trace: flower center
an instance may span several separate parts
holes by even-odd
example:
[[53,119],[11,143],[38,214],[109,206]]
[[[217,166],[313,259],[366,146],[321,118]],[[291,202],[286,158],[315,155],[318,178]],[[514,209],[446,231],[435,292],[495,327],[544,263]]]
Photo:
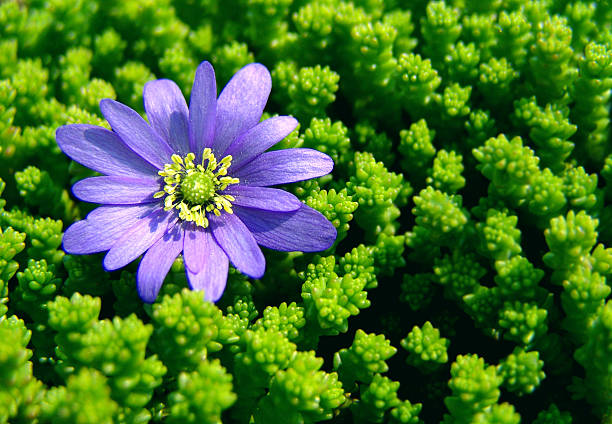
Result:
[[206,214],[212,212],[218,217],[222,211],[232,214],[231,202],[235,200],[231,195],[217,193],[223,190],[229,185],[238,183],[240,179],[227,176],[227,170],[231,164],[232,156],[228,155],[218,163],[210,148],[206,148],[203,153],[202,164],[194,164],[195,156],[192,152],[183,157],[173,154],[172,159],[173,163],[165,165],[163,170],[157,173],[164,178],[165,185],[163,190],[155,193],[154,198],[161,198],[165,196],[164,203],[164,210],[168,211],[174,208],[179,211],[179,218],[186,221],[193,222],[197,225],[206,228],[209,224]]
[[203,204],[211,199],[215,193],[215,185],[212,178],[208,173],[194,172],[194,173],[186,175],[180,187],[181,193],[186,201],[192,204]]

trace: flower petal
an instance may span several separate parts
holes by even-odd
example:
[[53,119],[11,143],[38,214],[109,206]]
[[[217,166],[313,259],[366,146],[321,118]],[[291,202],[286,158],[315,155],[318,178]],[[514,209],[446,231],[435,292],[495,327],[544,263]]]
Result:
[[94,229],[92,225],[85,220],[81,220],[74,223],[65,230],[62,241],[62,247],[65,252],[69,254],[88,254],[100,252],[110,249],[112,245],[112,237],[108,237],[104,234],[100,238],[100,234]]
[[300,148],[287,149],[274,151],[264,153],[239,169],[231,173],[231,176],[239,178],[241,184],[252,186],[268,186],[306,180],[328,174],[333,168],[334,162],[328,155],[312,149]]
[[128,264],[142,254],[166,233],[168,229],[175,225],[178,218],[176,213],[157,210],[133,225],[131,229],[123,234],[114,244],[105,257],[103,262],[104,268],[108,271],[116,270]]
[[199,163],[201,159],[201,154],[204,148],[211,146],[215,132],[215,123],[217,111],[217,90],[214,70],[210,62],[204,61],[197,67],[191,94],[189,111],[190,131],[189,133],[190,151],[195,153]]
[[185,229],[185,233],[183,253],[185,267],[190,269],[194,273],[199,273],[203,268],[206,260],[208,245],[211,243],[215,244],[210,229],[205,229],[192,223],[183,223]]
[[143,92],[144,104],[146,114],[151,126],[168,144],[177,153],[184,155],[189,152],[189,111],[184,97],[179,87],[173,81],[165,79],[160,79],[155,81],[151,81],[145,84]]
[[73,194],[78,198],[83,201],[94,203],[124,205],[156,202],[160,200],[153,198],[154,193],[161,189],[160,182],[155,180],[135,177],[111,176],[100,176],[98,177],[92,177],[81,180],[74,184],[72,188]]
[[215,154],[221,156],[235,139],[256,125],[260,119],[271,89],[271,77],[266,67],[260,64],[254,63],[244,67],[235,74],[222,91],[217,101],[215,132],[214,140],[211,147]]
[[92,125],[80,124],[73,124],[59,127],[56,132],[56,140],[61,150],[75,161],[93,170],[107,175],[128,176],[157,177],[157,169],[126,146],[116,134],[104,128]]
[[300,208],[302,204],[299,199],[289,192],[283,190],[272,188],[247,186],[238,184],[230,186],[222,193],[231,195],[236,199],[232,203],[240,206],[280,212],[294,211]]
[[146,205],[123,206],[102,206],[95,209],[88,215],[86,220],[79,221],[71,225],[65,232],[63,238],[63,248],[67,253],[74,254],[90,254],[109,250],[121,236],[140,220],[152,213],[159,206],[152,204],[144,204]]
[[300,209],[294,212],[271,212],[235,206],[234,211],[247,227],[255,239],[260,245],[274,250],[312,252],[324,250],[332,246],[337,236],[337,232],[333,224],[320,213],[306,205],[302,205]]
[[261,278],[265,271],[265,259],[258,245],[248,229],[235,214],[224,213],[218,217],[212,214],[209,218],[214,238],[236,268],[241,272],[253,278]]
[[170,147],[146,122],[138,113],[127,106],[115,101],[111,99],[103,99],[100,103],[100,108],[102,113],[113,129],[125,144],[150,163],[159,169],[162,169],[166,163],[171,163],[171,156],[174,152]]
[[[215,302],[220,298],[226,285],[229,263],[227,256],[223,250],[217,245],[210,232],[205,230],[201,230],[197,231],[205,237],[197,237],[202,241],[197,247],[187,241],[190,236],[189,232],[195,232],[186,229],[184,245],[184,250],[185,266],[190,288],[194,290],[204,290],[204,299]],[[199,263],[194,268],[193,263],[195,258]],[[190,249],[195,248],[197,252],[188,253]],[[192,260],[187,258],[191,256]]]
[[140,262],[137,273],[137,287],[139,295],[144,302],[151,303],[155,301],[163,282],[175,259],[181,252],[183,248],[183,239],[184,231],[180,225],[175,225],[172,229],[165,234],[147,250]]
[[295,118],[288,116],[278,116],[266,120],[256,125],[235,141],[231,145],[222,156],[232,155],[232,164],[230,169],[236,170],[258,155],[282,140],[294,130],[297,126],[298,122]]

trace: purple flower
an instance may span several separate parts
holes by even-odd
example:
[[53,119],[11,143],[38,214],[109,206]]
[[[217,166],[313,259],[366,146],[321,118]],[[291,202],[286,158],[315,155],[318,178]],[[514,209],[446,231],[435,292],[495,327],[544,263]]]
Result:
[[271,88],[269,71],[262,64],[249,64],[236,73],[218,97],[214,72],[209,62],[203,62],[196,71],[189,109],[178,86],[170,80],[158,80],[147,83],[144,88],[144,104],[149,123],[129,107],[108,98],[100,102],[100,110],[114,131],[82,123],[58,128],[56,138],[61,150],[74,160],[104,175],[81,180],[72,187],[75,196],[83,201],[103,204],[84,219],[71,225],[64,234],[63,247],[68,254],[87,254],[108,251],[102,264],[107,271],[118,270],[143,254],[137,273],[138,293],[145,302],[153,302],[174,259],[182,253],[190,288],[204,291],[206,300],[216,301],[221,297],[226,283],[229,261],[241,272],[253,278],[261,278],[265,270],[265,260],[259,245],[275,250],[312,252],[330,248],[336,237],[336,229],[323,215],[302,203],[292,194],[270,186],[315,178],[330,173],[334,165],[331,158],[315,150],[298,148],[264,152],[296,129],[297,121],[290,116],[279,116],[259,122]]

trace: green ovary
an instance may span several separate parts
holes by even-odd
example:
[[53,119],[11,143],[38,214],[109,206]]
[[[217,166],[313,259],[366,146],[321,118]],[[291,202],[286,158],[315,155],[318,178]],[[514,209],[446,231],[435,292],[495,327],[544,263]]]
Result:
[[233,196],[226,194],[218,194],[229,185],[239,183],[238,179],[227,176],[227,170],[231,164],[232,159],[231,155],[225,157],[218,163],[210,148],[206,148],[203,153],[203,158],[201,164],[194,164],[195,154],[189,153],[184,158],[176,154],[172,156],[173,163],[165,165],[163,170],[158,173],[163,177],[165,185],[163,190],[156,193],[155,198],[164,198],[164,210],[168,211],[174,209],[179,210],[179,218],[185,221],[192,222],[199,226],[206,228],[209,223],[206,214],[212,213],[219,217],[222,211],[233,214],[231,202],[235,200]]
[[215,185],[213,181],[214,175],[210,175],[207,173],[195,172],[185,177],[180,186],[180,190],[185,201],[192,204],[199,204],[201,205],[210,200],[215,194]]

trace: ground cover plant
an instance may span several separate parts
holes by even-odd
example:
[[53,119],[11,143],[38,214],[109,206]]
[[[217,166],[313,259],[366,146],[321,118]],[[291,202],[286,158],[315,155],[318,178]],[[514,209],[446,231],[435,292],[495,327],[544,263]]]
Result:
[[[606,1],[498,0],[485,1],[311,0],[110,0],[0,1],[0,423],[316,423],[612,423],[612,247],[612,147],[609,128],[612,79],[612,5]],[[147,83],[164,77],[175,82],[189,101],[197,68],[204,60],[213,65],[219,90],[243,67],[257,61],[271,72],[271,92],[261,120],[296,119],[300,124],[271,149],[283,156],[295,148],[320,151],[335,161],[331,174],[278,187],[326,217],[335,226],[335,242],[326,251],[308,252],[262,249],[266,271],[248,276],[229,266],[226,287],[207,300],[193,286],[181,255],[173,261],[158,294],[138,297],[138,260],[111,272],[103,269],[104,253],[68,254],[61,246],[67,227],[85,218],[97,205],[80,201],[72,185],[99,173],[72,160],[58,146],[57,128],[75,123],[111,128],[100,110],[101,99],[114,99],[146,117],[142,91]]]

